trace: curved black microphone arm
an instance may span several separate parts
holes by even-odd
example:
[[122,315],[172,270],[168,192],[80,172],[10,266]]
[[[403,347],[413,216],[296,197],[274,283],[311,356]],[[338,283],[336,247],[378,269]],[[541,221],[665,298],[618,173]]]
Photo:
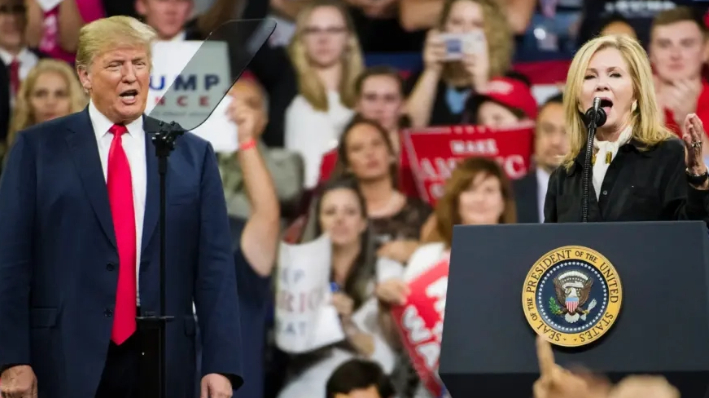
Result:
[[166,365],[165,361],[166,347],[166,325],[173,320],[175,316],[168,316],[166,312],[166,191],[166,178],[168,159],[169,155],[175,148],[176,139],[184,134],[185,130],[175,122],[167,123],[160,121],[158,130],[150,136],[155,147],[155,151],[158,161],[160,202],[159,217],[159,313],[145,311],[137,317],[138,325],[141,331],[142,353],[140,368],[142,384],[140,394],[141,398],[166,398]]
[[593,145],[596,129],[597,127],[601,127],[606,122],[607,116],[605,112],[600,106],[600,98],[595,98],[593,107],[587,110],[585,117],[586,125],[588,133],[582,181],[582,222],[588,222],[589,202],[590,186],[593,149]]

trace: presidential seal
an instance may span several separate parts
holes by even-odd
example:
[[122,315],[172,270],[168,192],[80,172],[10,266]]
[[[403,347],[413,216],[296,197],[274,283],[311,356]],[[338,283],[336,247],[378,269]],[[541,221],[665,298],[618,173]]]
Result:
[[535,331],[553,344],[568,347],[582,346],[596,341],[612,327],[620,311],[622,300],[622,287],[620,278],[610,261],[599,253],[589,248],[578,246],[566,246],[548,252],[533,265],[524,282],[522,298],[523,309],[528,322]]

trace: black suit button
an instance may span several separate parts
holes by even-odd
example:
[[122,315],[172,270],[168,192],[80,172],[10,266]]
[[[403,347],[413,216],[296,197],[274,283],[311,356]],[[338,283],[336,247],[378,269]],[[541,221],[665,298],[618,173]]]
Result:
[[602,195],[607,195],[608,194],[607,190],[603,190],[605,191],[602,191]]
[[104,311],[104,315],[109,318],[112,317],[113,313],[114,312],[110,309],[105,309]]
[[109,271],[114,271],[116,268],[116,264],[112,263],[108,263],[106,266],[106,269]]

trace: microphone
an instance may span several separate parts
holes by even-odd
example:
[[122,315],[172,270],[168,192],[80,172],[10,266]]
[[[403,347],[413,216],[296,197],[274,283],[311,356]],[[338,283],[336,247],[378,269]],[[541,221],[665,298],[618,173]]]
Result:
[[606,122],[607,116],[601,105],[601,98],[595,97],[591,108],[586,111],[585,116],[586,125],[588,132],[586,143],[585,159],[584,163],[582,179],[582,222],[588,222],[589,208],[589,202],[591,179],[592,160],[594,136],[596,132],[596,128],[601,126]]
[[595,96],[592,107],[587,110],[585,116],[585,120],[588,128],[593,122],[593,127],[600,127],[604,125],[607,119],[607,115],[601,106],[601,98]]

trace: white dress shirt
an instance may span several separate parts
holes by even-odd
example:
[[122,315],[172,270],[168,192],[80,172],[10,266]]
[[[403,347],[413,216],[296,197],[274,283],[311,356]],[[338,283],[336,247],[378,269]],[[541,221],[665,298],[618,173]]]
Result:
[[[20,62],[19,73],[20,81],[24,81],[32,68],[34,68],[39,60],[38,56],[26,48],[23,49],[15,56],[0,47],[0,58],[7,68],[15,57]],[[14,106],[14,96],[11,95],[11,106]]]
[[[138,285],[141,255],[141,249],[147,185],[147,172],[145,142],[145,133],[143,127],[143,118],[141,117],[126,125],[128,132],[122,136],[122,145],[128,159],[131,172],[135,218],[136,232],[136,289],[138,293],[137,302],[139,306],[139,290]],[[89,107],[89,116],[96,136],[104,177],[107,178],[109,150],[114,136],[109,131],[113,123],[90,102]]]
[[184,30],[180,32],[171,39],[166,41],[171,42],[179,42],[186,41],[186,33]]
[[550,174],[541,168],[537,166],[536,171],[537,185],[538,207],[538,211],[540,223],[542,223],[545,221],[544,210],[545,200],[549,182]]

